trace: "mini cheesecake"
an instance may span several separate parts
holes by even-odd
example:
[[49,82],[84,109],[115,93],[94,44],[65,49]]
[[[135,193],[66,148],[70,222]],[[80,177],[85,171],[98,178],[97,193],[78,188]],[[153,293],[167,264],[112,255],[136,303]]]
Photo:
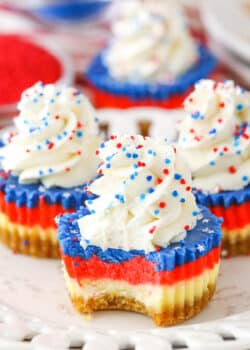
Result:
[[250,217],[249,213],[250,205],[250,159],[249,155],[250,147],[250,92],[240,87],[235,85],[233,81],[226,81],[222,83],[216,83],[211,80],[203,80],[196,85],[193,93],[186,99],[184,107],[188,114],[179,127],[180,131],[178,143],[180,151],[191,169],[193,178],[193,184],[197,201],[202,205],[206,206],[217,216],[223,218],[222,228],[223,232],[223,256],[231,256],[250,253]]
[[221,221],[217,219],[204,207],[198,207],[192,194],[190,172],[174,147],[169,145],[164,141],[157,141],[140,136],[122,137],[111,136],[111,140],[101,145],[98,153],[101,159],[99,171],[100,175],[91,185],[89,190],[97,195],[96,199],[87,201],[86,206],[75,213],[58,217],[59,239],[66,283],[70,297],[76,309],[86,314],[96,310],[115,309],[140,312],[150,316],[157,325],[163,326],[179,323],[190,318],[202,310],[211,298],[215,289],[219,269],[221,234]]

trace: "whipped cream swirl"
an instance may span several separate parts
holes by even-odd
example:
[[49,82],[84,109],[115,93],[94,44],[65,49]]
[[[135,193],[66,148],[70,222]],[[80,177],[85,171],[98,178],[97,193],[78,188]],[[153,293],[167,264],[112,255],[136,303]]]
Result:
[[121,18],[113,25],[113,39],[109,48],[108,48],[104,58],[111,75],[118,79],[126,79],[132,81],[144,81],[151,80],[159,82],[165,82],[173,79],[188,70],[196,61],[198,56],[196,46],[187,29],[181,13],[172,11],[167,15],[162,15],[149,9],[139,1],[131,0],[122,5]]
[[52,85],[44,85],[38,82],[37,84],[23,92],[18,108],[20,112],[18,116],[14,120],[16,130],[10,133],[6,139],[7,144],[4,148],[0,149],[0,153],[3,169],[19,176],[19,183],[27,183],[42,182],[46,187],[57,186],[66,188],[83,184],[91,179],[95,176],[97,170],[98,162],[95,151],[103,140],[98,135],[98,127],[97,122],[94,117],[94,112],[88,100],[77,90],[73,88],[66,88],[60,89]]
[[125,250],[140,249],[147,251],[155,250],[157,246],[165,247],[172,242],[184,239],[187,231],[196,225],[198,210],[194,197],[190,190],[191,174],[176,149],[163,141],[158,141],[140,136],[129,136],[119,137],[111,136],[111,140],[100,146],[99,153],[101,160],[99,173],[104,174],[90,185],[89,189],[100,197],[92,201],[87,201],[87,206],[91,214],[81,218],[78,222],[82,237],[82,243],[84,247],[89,244],[98,246],[103,249],[110,248],[120,248]]
[[179,142],[180,150],[192,171],[194,188],[195,187],[204,191],[213,193],[221,190],[235,190],[240,189],[247,185],[250,181],[250,93],[239,87],[234,85],[233,81],[226,81],[223,83],[216,83],[211,80],[203,80],[195,85],[195,89],[186,100],[184,106],[189,115],[179,126]]

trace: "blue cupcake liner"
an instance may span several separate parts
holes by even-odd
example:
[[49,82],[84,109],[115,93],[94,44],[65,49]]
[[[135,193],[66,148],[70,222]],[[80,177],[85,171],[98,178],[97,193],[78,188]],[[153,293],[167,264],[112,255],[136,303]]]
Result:
[[220,206],[227,208],[232,205],[234,204],[239,205],[245,202],[250,202],[250,185],[248,185],[248,186],[240,190],[229,191],[225,191],[209,194],[211,193],[205,193],[201,191],[194,191],[194,194],[198,203],[207,207]]
[[133,250],[127,251],[120,249],[111,248],[104,250],[97,246],[89,245],[85,250],[80,243],[81,236],[77,221],[79,219],[86,215],[90,215],[88,209],[82,207],[77,212],[70,214],[65,214],[57,218],[58,230],[58,238],[63,254],[72,257],[78,257],[87,260],[94,256],[98,256],[103,262],[118,263],[130,260],[134,257],[143,257],[154,264],[156,271],[172,271],[174,268],[196,260],[201,257],[204,256],[214,248],[219,247],[222,239],[221,228],[222,220],[215,217],[207,208],[200,206],[201,214],[198,220],[196,227],[187,232],[187,237],[183,240],[177,243],[173,243],[166,248],[161,248],[160,250],[146,253],[142,250]]
[[31,184],[19,184],[17,176],[7,175],[4,171],[0,170],[0,191],[4,193],[6,203],[15,202],[18,207],[25,206],[28,208],[33,208],[39,206],[39,198],[43,197],[48,205],[57,204],[61,204],[63,208],[67,210],[72,209],[77,209],[82,206],[86,200],[96,198],[95,194],[88,194],[84,188],[86,184],[79,186],[69,188],[53,187],[49,188],[45,188],[41,183]]
[[198,47],[199,58],[198,62],[190,69],[182,75],[173,83],[166,84],[154,83],[136,83],[125,81],[119,81],[113,78],[110,74],[107,67],[105,66],[104,59],[106,48],[95,57],[85,73],[88,81],[97,88],[118,96],[127,96],[133,100],[140,100],[149,98],[157,101],[161,101],[167,99],[172,96],[178,94],[183,94],[190,88],[200,79],[208,77],[211,72],[217,67],[217,61],[214,56],[210,53],[208,49],[200,45]]

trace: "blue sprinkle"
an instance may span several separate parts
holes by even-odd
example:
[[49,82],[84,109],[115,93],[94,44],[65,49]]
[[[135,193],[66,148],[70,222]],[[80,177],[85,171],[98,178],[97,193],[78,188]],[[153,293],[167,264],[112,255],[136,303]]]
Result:
[[103,142],[101,145],[100,143],[100,148],[104,148],[105,146],[105,144]]
[[215,161],[213,160],[209,162],[209,165],[214,166],[215,165]]
[[68,134],[67,130],[66,132],[65,130],[63,133],[64,136],[67,136]]
[[50,143],[50,141],[49,140],[45,140],[45,145],[49,145]]
[[174,190],[172,193],[173,198],[174,197],[177,197],[179,195],[177,190]]
[[91,204],[89,205],[93,204],[93,200],[87,200],[87,204]]
[[210,130],[209,133],[210,134],[216,134],[217,132],[218,131],[214,128]]
[[249,180],[248,175],[247,177],[246,175],[242,177],[242,181],[245,182]]
[[91,214],[95,214],[96,212],[93,208],[90,212]]
[[143,193],[141,194],[140,195],[140,200],[142,200],[142,202],[145,198],[147,196]]
[[77,104],[81,104],[81,100],[79,99],[77,99],[76,102]]
[[37,150],[41,150],[42,146],[41,148],[41,145],[37,145],[36,148]]
[[196,112],[195,112],[191,114],[191,118],[196,120],[199,119],[203,119],[203,117],[199,111],[198,111]]
[[123,147],[122,150],[124,153],[126,151],[126,147]]
[[185,198],[181,198],[180,201],[181,203],[185,203],[186,201],[186,199]]
[[76,132],[76,136],[79,138],[81,138],[83,135],[83,131],[79,130]]
[[225,154],[222,152],[223,151],[219,152],[219,156],[223,156]]
[[159,209],[155,209],[154,211],[154,215],[159,215],[160,211]]
[[42,170],[39,170],[38,172],[41,177],[43,174],[44,174]]
[[242,104],[238,104],[236,107],[236,108],[238,111],[242,111],[244,107]]
[[53,173],[53,169],[51,168],[49,168],[48,171],[49,173]]
[[106,168],[111,168],[111,164],[109,163],[107,163],[106,166]]
[[116,194],[115,197],[117,199],[122,203],[125,203],[125,200],[123,195],[121,194]]
[[153,150],[150,149],[146,152],[149,154],[153,154]]
[[134,153],[132,157],[135,159],[138,158],[138,154]]
[[138,172],[136,170],[134,173],[135,178],[137,175],[138,177]]
[[126,157],[129,158],[131,158],[131,153],[126,153]]
[[52,100],[51,98],[49,102],[52,104],[56,101],[52,98]]
[[146,178],[146,179],[149,183],[152,179],[152,176],[150,175],[149,174]]
[[32,101],[33,103],[37,103],[38,101],[37,97],[36,99],[35,97]]
[[59,140],[63,139],[62,138],[62,137],[59,133],[57,136],[58,141]]
[[197,216],[198,214],[198,212],[197,211],[193,211],[192,214],[193,216]]
[[133,173],[131,176],[130,174],[130,179],[133,180],[135,179],[135,177]]
[[165,162],[166,164],[170,164],[171,162],[171,160],[167,158],[166,157]]
[[138,166],[137,164],[133,164],[133,166],[135,169],[139,167]]
[[61,92],[62,91],[57,91],[56,94],[56,96],[60,96]]
[[150,194],[154,192],[155,191],[154,188],[150,187],[148,190],[149,195]]
[[240,155],[241,154],[241,150],[237,150],[236,153],[236,154]]
[[174,174],[174,179],[176,180],[180,180],[182,177],[182,175],[177,173]]

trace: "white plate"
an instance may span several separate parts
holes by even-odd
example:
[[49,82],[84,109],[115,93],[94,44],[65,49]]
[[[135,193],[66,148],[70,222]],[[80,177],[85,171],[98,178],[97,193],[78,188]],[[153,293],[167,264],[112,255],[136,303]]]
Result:
[[[184,349],[202,350],[219,349],[245,350],[250,348],[250,283],[250,262],[249,257],[238,257],[233,259],[223,260],[216,292],[213,299],[206,309],[193,319],[180,326],[168,328],[156,328],[148,317],[134,313],[115,311],[95,312],[91,319],[87,319],[75,312],[68,297],[64,282],[60,261],[41,259],[33,259],[27,256],[17,255],[0,245],[0,349],[11,349],[62,350],[71,348],[89,350],[119,350],[123,349],[148,350],[159,350]],[[136,108],[126,112],[118,110],[100,110],[98,115],[102,122],[109,123],[111,132],[135,132],[139,121],[147,119],[152,123],[152,134],[173,139],[176,135],[176,120],[183,116],[183,112],[179,110],[173,111],[165,111],[153,108]]]
[[249,0],[211,0],[205,1],[203,0],[203,4],[201,14],[206,28],[209,33],[226,47],[240,56],[249,62],[250,62],[250,4]]

